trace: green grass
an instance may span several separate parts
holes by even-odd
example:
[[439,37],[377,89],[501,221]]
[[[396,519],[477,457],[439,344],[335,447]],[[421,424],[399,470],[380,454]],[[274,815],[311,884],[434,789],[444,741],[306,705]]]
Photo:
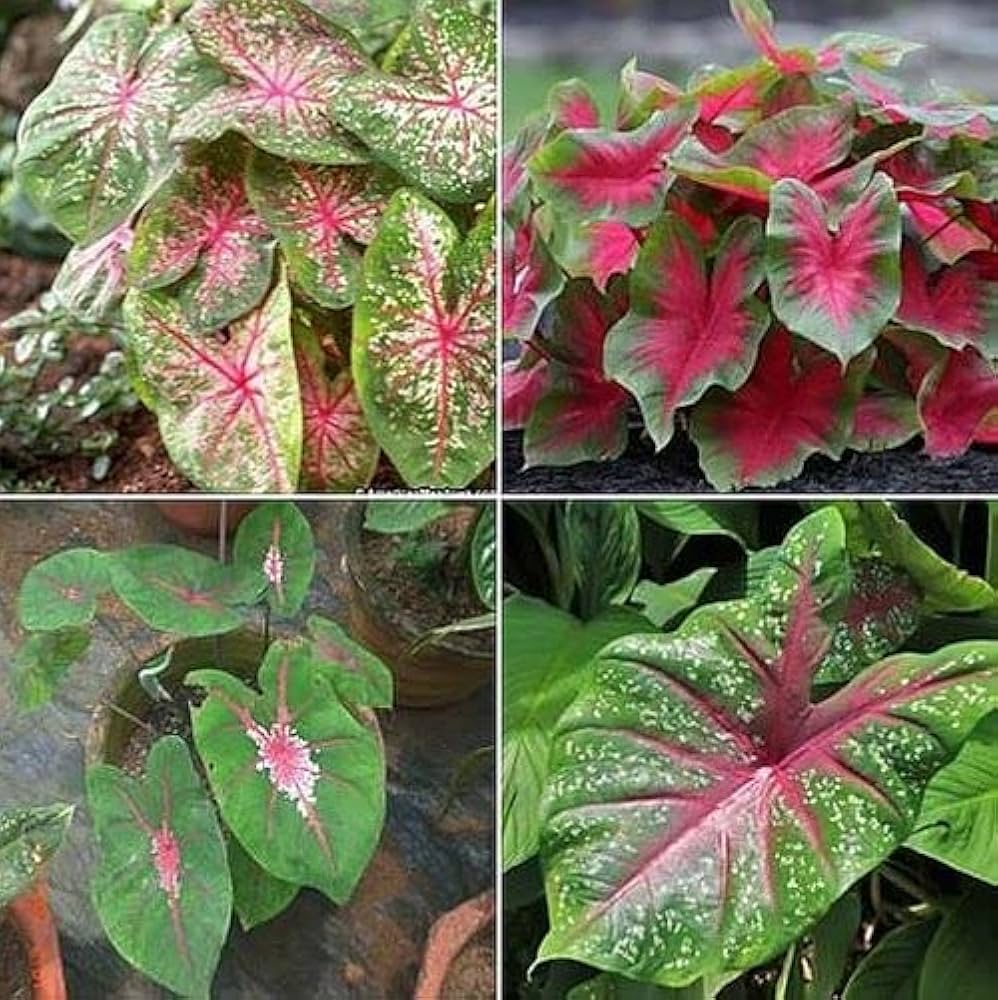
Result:
[[596,68],[579,63],[547,63],[542,65],[520,60],[507,62],[504,67],[504,135],[510,139],[533,112],[543,110],[546,106],[548,92],[555,83],[573,77],[582,77],[589,86],[600,107],[602,115],[608,115],[615,106],[619,71],[608,67]]

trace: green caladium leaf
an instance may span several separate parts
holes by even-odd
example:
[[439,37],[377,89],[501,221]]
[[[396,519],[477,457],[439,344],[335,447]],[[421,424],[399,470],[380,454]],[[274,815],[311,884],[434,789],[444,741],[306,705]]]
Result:
[[394,185],[385,172],[366,167],[328,167],[291,162],[263,154],[253,156],[249,179],[250,195],[257,210],[279,239],[293,283],[313,301],[330,309],[344,309],[354,303],[363,247],[374,239],[380,218]]
[[84,656],[89,648],[90,635],[84,628],[69,627],[31,635],[18,648],[13,662],[11,678],[17,706],[20,711],[30,712],[42,707],[51,701],[59,684],[69,669]]
[[4,908],[32,887],[43,873],[45,864],[55,855],[62,843],[74,815],[74,806],[66,804],[54,804],[41,807],[9,809],[0,813],[0,908]]
[[192,711],[194,738],[225,823],[252,857],[278,879],[314,887],[339,904],[347,901],[375,851],[385,815],[385,759],[376,722],[361,723],[337,698],[323,671],[315,666],[308,643],[276,642],[270,646],[258,676],[259,692],[219,670],[200,670],[187,675],[186,683],[207,689],[206,701]]
[[669,530],[685,535],[721,535],[731,538],[744,548],[751,549],[757,547],[759,530],[759,510],[755,505],[738,502],[712,500],[708,502],[696,501],[643,501],[635,505],[639,514]]
[[296,898],[300,889],[298,885],[276,879],[249,856],[236,839],[230,836],[227,841],[226,847],[233,891],[233,908],[244,931],[248,931],[255,927],[272,919],[284,911]]
[[267,226],[250,205],[244,181],[245,149],[240,143],[224,142],[188,155],[183,165],[153,197],[136,227],[129,263],[131,285],[144,290],[170,287],[170,295],[177,302],[186,327],[194,333],[211,332],[232,322],[258,306],[269,290],[273,279],[273,241]]
[[494,505],[488,504],[483,507],[476,523],[471,546],[471,567],[472,577],[476,592],[483,605],[494,610],[496,597],[496,522]]
[[117,14],[98,19],[61,65],[48,89],[33,103],[21,121],[15,170],[20,189],[61,229],[76,241],[93,242],[127,221],[172,168],[175,156],[168,137],[177,116],[218,82],[218,74],[197,53],[183,27],[151,28],[146,18],[135,14]]
[[825,913],[850,885],[891,853],[912,832],[925,786],[984,715],[998,706],[998,643],[960,643],[926,656],[902,654],[877,663],[825,701],[812,702],[812,680],[827,650],[847,591],[844,524],[838,512],[829,508],[805,519],[788,536],[759,597],[702,607],[671,635],[631,635],[600,651],[576,700],[561,718],[552,751],[541,846],[551,924],[537,959],[572,958],[604,970],[669,986],[681,986],[705,975],[750,967],[773,958]]
[[108,590],[110,584],[106,557],[96,549],[78,548],[60,552],[33,565],[22,581],[18,597],[18,612],[21,626],[32,631],[49,631],[89,624],[95,616],[99,597]]
[[363,140],[375,156],[438,199],[448,202],[473,202],[490,196],[495,172],[497,111],[495,23],[476,16],[462,0],[421,0],[392,60],[391,72],[372,71],[351,77],[333,98],[332,106],[337,119]]
[[403,501],[380,500],[366,504],[363,529],[384,534],[399,534],[417,532],[448,514],[453,508],[449,501],[435,500],[423,500]]
[[289,618],[299,612],[311,588],[315,565],[315,544],[309,521],[294,502],[270,502],[257,507],[240,523],[233,545],[233,568],[242,576],[256,581],[256,586],[265,597],[271,609],[278,614]]
[[283,276],[259,308],[210,337],[198,336],[189,328],[176,301],[163,292],[130,292],[125,303],[128,357],[143,387],[143,400],[156,412],[164,445],[175,464],[205,490],[288,493],[297,489],[302,449],[302,406],[295,366],[290,321],[291,302]]
[[851,977],[842,996],[844,1000],[884,1000],[887,996],[893,1000],[918,1000],[918,982],[925,953],[938,927],[936,920],[924,920],[892,930],[861,962]]
[[374,708],[391,708],[393,703],[393,676],[389,668],[363,645],[352,639],[342,626],[320,615],[312,615],[308,620],[308,631],[311,638],[310,647],[313,661],[333,686],[341,699],[351,704]]
[[93,901],[106,935],[117,951],[132,965],[157,982],[186,997],[206,997],[228,932],[232,906],[232,890],[223,838],[213,806],[193,766],[186,744],[178,737],[168,736],[156,741],[149,754],[143,778],[137,779],[108,764],[91,768],[87,774],[87,796],[101,857],[92,885]]
[[184,21],[195,46],[226,69],[230,79],[183,115],[171,134],[174,142],[212,141],[228,131],[240,132],[265,151],[290,159],[325,164],[357,164],[368,160],[365,151],[338,127],[329,103],[345,80],[370,68],[370,62],[351,36],[293,0],[196,0]]
[[262,581],[254,575],[248,576],[197,552],[174,545],[144,544],[125,549],[109,557],[110,576],[114,592],[130,610],[149,626],[158,631],[193,637],[224,634],[245,624],[247,610],[262,594]]
[[641,581],[635,588],[632,594],[632,601],[639,606],[643,615],[654,625],[659,628],[665,627],[679,616],[697,605],[704,591],[717,572],[714,567],[705,567],[681,579],[662,584],[647,580]]
[[464,488],[492,461],[494,450],[494,334],[495,322],[493,213],[488,212],[462,244],[457,227],[441,209],[414,191],[401,190],[393,196],[375,239],[364,257],[363,282],[354,313],[353,372],[361,402],[376,437],[410,487]]

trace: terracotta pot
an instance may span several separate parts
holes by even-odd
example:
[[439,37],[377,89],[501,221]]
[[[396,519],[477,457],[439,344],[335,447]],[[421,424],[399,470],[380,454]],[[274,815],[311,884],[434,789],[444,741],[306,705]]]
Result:
[[[458,958],[476,935],[495,921],[495,902],[494,891],[490,890],[467,901],[437,919],[430,930],[415,994],[421,1000],[441,1000],[448,977]],[[478,1000],[469,996],[468,1000]]]
[[34,887],[8,905],[7,914],[22,942],[29,971],[32,1000],[66,1000],[67,995],[57,930],[49,904],[47,883],[39,880]]
[[[222,501],[174,500],[176,501],[157,501],[156,505],[163,517],[177,528],[200,537],[217,537],[220,524]],[[227,508],[227,534],[233,533],[241,521],[257,504],[252,501],[225,501]]]
[[364,504],[352,505],[345,521],[346,540],[343,566],[349,582],[349,617],[351,635],[381,658],[392,670],[395,680],[395,702],[401,707],[434,707],[463,700],[490,682],[494,668],[494,652],[485,653],[466,636],[458,634],[424,644],[414,654],[410,648],[426,631],[413,620],[406,608],[393,605],[380,590],[366,567],[362,548]]

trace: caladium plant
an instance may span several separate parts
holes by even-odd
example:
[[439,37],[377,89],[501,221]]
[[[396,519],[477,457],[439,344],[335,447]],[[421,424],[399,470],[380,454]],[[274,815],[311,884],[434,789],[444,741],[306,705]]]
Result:
[[[914,88],[891,73],[916,45],[861,33],[838,33],[817,49],[782,47],[766,0],[730,0],[733,15],[759,54],[745,67],[697,70],[681,88],[630,63],[622,70],[616,114],[607,121],[582,81],[572,80],[553,89],[546,111],[529,120],[504,154],[504,334],[521,345],[504,371],[504,427],[523,430],[526,466],[561,465],[618,458],[637,415],[656,450],[666,447],[679,427],[692,435],[707,479],[719,490],[776,484],[799,474],[809,455],[888,450],[922,435],[928,455],[949,458],[989,438],[998,411],[998,261],[994,171],[998,156],[998,111],[941,88]],[[582,299],[611,319],[598,331],[593,323],[565,323]]]
[[138,396],[157,415],[165,448],[180,471],[203,489],[240,492],[351,491],[370,486],[383,451],[408,486],[466,488],[489,467],[494,454],[495,255],[490,197],[493,192],[496,108],[494,15],[472,0],[400,0],[390,3],[339,4],[310,0],[196,0],[188,5],[159,4],[99,18],[67,57],[52,83],[27,112],[21,125],[15,173],[27,196],[77,244],[54,288],[67,312],[92,320],[123,317],[127,353]]
[[[90,630],[105,623],[106,602],[113,598],[161,640],[163,652],[140,669],[138,681],[151,699],[174,703],[181,683],[190,695],[188,738],[160,734],[141,763],[141,774],[113,759],[90,767],[87,774],[87,799],[101,855],[93,880],[93,902],[110,942],[123,957],[150,978],[183,996],[207,997],[234,912],[246,930],[286,910],[303,886],[313,887],[338,904],[348,900],[377,848],[386,808],[386,761],[375,709],[393,706],[393,677],[386,666],[335,622],[313,613],[303,620],[302,612],[312,588],[317,553],[310,523],[293,503],[262,503],[239,524],[228,563],[175,545],[142,545],[111,552],[80,548],[61,551],[32,566],[20,586],[17,614],[27,636],[13,663],[13,691],[21,710],[34,710],[50,700],[74,662],[85,658]],[[223,636],[261,621],[260,659],[249,672],[233,673]],[[163,681],[178,642],[208,635],[220,640],[185,674]]]

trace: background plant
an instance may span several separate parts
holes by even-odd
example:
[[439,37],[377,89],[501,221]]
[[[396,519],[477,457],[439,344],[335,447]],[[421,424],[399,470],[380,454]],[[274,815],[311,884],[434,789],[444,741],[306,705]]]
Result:
[[796,475],[812,453],[839,458],[845,449],[886,450],[922,435],[930,456],[950,457],[989,437],[998,399],[995,359],[995,110],[942,87],[912,87],[891,73],[917,45],[856,32],[838,33],[817,51],[784,48],[774,34],[773,17],[763,0],[732,0],[732,11],[760,53],[758,62],[733,69],[702,68],[681,88],[629,64],[622,69],[616,119],[607,126],[582,80],[567,81],[552,91],[547,112],[530,121],[505,153],[504,329],[524,345],[505,373],[505,426],[523,429],[527,465],[560,465],[617,458],[625,448],[634,403],[657,450],[667,445],[677,425],[688,427],[707,478],[719,489],[772,484]]

